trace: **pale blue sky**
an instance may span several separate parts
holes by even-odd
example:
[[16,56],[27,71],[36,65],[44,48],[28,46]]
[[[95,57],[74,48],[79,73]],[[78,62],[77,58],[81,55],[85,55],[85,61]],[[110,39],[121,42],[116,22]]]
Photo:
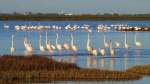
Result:
[[24,12],[28,11],[35,12],[43,12],[45,13],[50,12],[48,13],[56,12],[60,12],[62,9],[64,12],[73,13],[98,13],[96,12],[105,13],[114,13],[112,12],[121,13],[140,13],[150,13],[150,0],[0,0],[0,12],[6,12],[10,13],[15,11],[18,12]]

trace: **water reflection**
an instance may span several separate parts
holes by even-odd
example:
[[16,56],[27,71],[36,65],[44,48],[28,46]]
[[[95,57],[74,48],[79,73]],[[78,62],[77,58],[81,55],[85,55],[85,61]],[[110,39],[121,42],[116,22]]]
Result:
[[59,62],[74,63],[78,64],[77,63],[77,56],[65,56],[67,57],[61,56],[57,56],[59,57],[53,57],[53,59],[55,59]]
[[139,49],[135,50],[135,55],[136,53],[135,58],[135,65],[140,65],[141,63],[141,51],[142,50]]
[[110,58],[110,62],[109,60],[110,64],[109,70],[110,68],[110,70],[114,70],[115,66],[115,58]]
[[124,56],[124,70],[128,69],[128,52],[126,52]]
[[107,68],[104,66],[106,66],[106,62],[105,58],[102,57],[100,60],[100,67],[103,69]]
[[87,59],[87,68],[98,68],[98,58],[95,56],[88,56]]

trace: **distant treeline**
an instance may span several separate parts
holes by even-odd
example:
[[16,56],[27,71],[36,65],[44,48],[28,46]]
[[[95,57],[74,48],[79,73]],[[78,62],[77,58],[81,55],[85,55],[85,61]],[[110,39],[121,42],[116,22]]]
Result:
[[44,14],[40,13],[34,14],[30,13],[26,14],[21,14],[16,13],[12,14],[0,14],[0,20],[46,20],[57,21],[72,20],[76,20],[74,21],[79,20],[99,20],[97,21],[102,20],[102,21],[105,20],[150,20],[150,14],[131,14],[133,15],[128,14],[124,15],[125,14],[94,14],[96,15],[92,14],[79,14],[81,15],[77,14],[79,15],[72,14],[72,15],[52,13],[50,14]]

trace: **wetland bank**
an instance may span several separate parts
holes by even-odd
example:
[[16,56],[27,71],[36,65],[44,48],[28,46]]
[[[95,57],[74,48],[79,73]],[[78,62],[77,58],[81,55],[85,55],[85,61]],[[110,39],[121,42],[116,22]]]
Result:
[[143,77],[138,74],[124,71],[107,70],[95,69],[91,69],[81,68],[74,64],[62,62],[58,62],[52,59],[46,57],[40,56],[18,56],[5,55],[0,57],[0,80],[1,82],[10,83],[16,82],[19,83],[36,83],[47,82],[68,81],[125,81],[138,80],[142,78]]

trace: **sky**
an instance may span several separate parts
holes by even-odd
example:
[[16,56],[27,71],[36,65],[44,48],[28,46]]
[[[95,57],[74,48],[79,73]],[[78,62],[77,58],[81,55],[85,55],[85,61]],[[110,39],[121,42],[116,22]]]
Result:
[[0,0],[0,13],[4,13],[23,12],[30,12],[28,11],[35,13],[39,12],[46,13],[58,13],[62,11],[64,11],[66,13],[73,13],[77,14],[88,13],[93,13],[91,14],[99,13],[103,14],[104,13],[113,13],[130,14],[137,14],[150,13],[150,0]]

